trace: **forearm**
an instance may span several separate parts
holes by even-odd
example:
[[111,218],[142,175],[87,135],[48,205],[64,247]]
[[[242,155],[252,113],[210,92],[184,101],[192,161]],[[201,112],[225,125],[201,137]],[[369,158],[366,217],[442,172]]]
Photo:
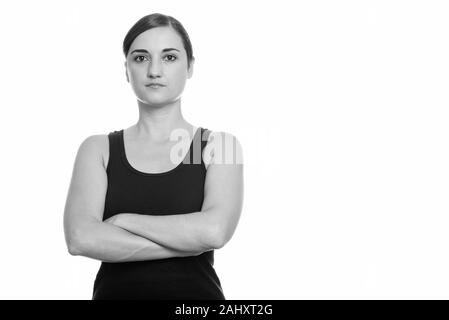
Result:
[[112,222],[113,224],[140,236],[144,237],[171,249],[185,251],[205,251],[212,250],[216,248],[214,237],[214,224],[211,216],[204,212],[192,212],[194,213],[170,215],[148,215],[128,213],[122,213],[115,216]]
[[84,225],[83,230],[79,237],[80,240],[76,241],[75,255],[79,255],[107,262],[120,262],[139,261],[199,255],[202,251],[183,251],[166,247],[116,226],[108,223],[96,221],[90,221]]

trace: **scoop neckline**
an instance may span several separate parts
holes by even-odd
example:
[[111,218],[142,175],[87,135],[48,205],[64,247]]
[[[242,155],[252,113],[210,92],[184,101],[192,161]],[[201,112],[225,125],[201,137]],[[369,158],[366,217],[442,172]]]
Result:
[[168,171],[162,172],[153,173],[151,172],[144,172],[137,169],[132,166],[128,159],[126,155],[124,139],[124,129],[119,130],[121,157],[124,163],[129,169],[135,173],[146,176],[159,176],[169,174],[174,172],[183,166],[184,163],[187,157],[190,156],[193,144],[194,141],[198,133],[202,131],[202,127],[198,127],[190,143],[189,149],[188,150],[185,156],[181,162],[176,166]]

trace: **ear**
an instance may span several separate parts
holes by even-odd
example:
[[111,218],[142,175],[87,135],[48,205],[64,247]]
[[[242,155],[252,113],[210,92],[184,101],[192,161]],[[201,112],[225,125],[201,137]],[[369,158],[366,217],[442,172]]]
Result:
[[193,73],[194,65],[194,60],[195,62],[194,58],[192,58],[189,69],[188,70],[188,77],[186,78],[190,79],[192,77]]
[[125,68],[126,79],[127,77],[127,82],[129,82],[129,78],[127,70],[127,63],[125,60],[124,64]]

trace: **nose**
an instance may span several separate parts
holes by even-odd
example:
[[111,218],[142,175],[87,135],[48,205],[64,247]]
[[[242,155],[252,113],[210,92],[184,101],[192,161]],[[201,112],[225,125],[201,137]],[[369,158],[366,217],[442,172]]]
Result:
[[156,60],[154,60],[149,63],[149,65],[147,75],[149,78],[153,78],[160,77],[161,75],[162,70],[161,63]]

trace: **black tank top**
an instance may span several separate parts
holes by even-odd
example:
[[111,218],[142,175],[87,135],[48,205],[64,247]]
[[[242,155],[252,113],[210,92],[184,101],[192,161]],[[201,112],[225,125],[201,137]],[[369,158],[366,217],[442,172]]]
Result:
[[[109,161],[106,169],[108,180],[108,184],[103,217],[103,221],[118,213],[132,213],[154,215],[167,215],[191,213],[201,211],[204,195],[204,185],[206,173],[206,169],[201,155],[207,141],[207,136],[211,131],[200,127],[195,134],[185,158],[177,167],[166,172],[158,173],[144,173],[131,166],[126,157],[122,130],[109,133]],[[92,300],[107,299],[146,299],[157,300],[190,299],[225,300],[220,281],[213,267],[214,261],[214,251],[210,250],[197,256],[177,257],[163,259],[114,263],[102,262],[95,279]]]

